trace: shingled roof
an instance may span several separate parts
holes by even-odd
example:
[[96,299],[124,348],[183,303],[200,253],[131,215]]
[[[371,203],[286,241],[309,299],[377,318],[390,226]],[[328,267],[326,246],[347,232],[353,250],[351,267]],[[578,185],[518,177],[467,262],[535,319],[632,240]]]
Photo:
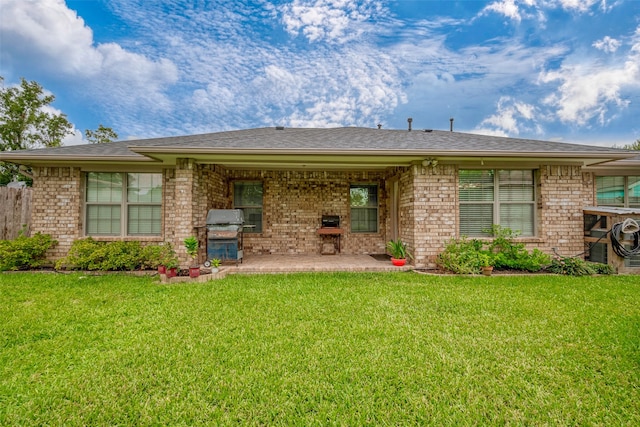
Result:
[[[337,128],[261,128],[193,135],[122,141],[105,144],[93,144],[7,152],[0,153],[0,160],[24,164],[40,165],[49,164],[72,164],[80,162],[117,163],[161,163],[166,165],[175,164],[175,158],[190,157],[204,162],[224,164],[245,155],[250,162],[258,164],[261,157],[276,156],[289,156],[287,161],[292,163],[313,161],[315,157],[322,157],[323,165],[350,156],[372,160],[377,157],[394,158],[397,162],[385,161],[384,164],[401,164],[427,157],[450,158],[471,158],[548,159],[561,158],[590,164],[633,157],[636,153],[613,148],[526,139],[511,138],[432,130],[393,130],[350,127]],[[382,165],[379,158],[375,163]]]

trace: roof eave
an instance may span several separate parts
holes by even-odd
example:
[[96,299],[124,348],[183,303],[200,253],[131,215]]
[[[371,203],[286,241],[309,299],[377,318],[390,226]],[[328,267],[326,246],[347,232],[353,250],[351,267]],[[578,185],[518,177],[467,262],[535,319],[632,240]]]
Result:
[[28,165],[55,164],[92,163],[158,163],[158,160],[143,155],[121,156],[90,156],[84,155],[80,156],[46,155],[31,155],[27,156],[10,153],[2,153],[0,156],[1,161]]
[[278,148],[244,148],[240,147],[228,148],[224,147],[210,148],[196,148],[182,147],[178,149],[174,147],[158,146],[151,147],[145,146],[129,146],[130,150],[141,155],[163,154],[168,155],[175,154],[183,157],[187,154],[195,155],[200,154],[237,154],[258,155],[262,154],[281,155],[330,155],[341,156],[346,155],[369,156],[423,156],[446,157],[511,157],[592,158],[617,160],[634,157],[638,153],[614,152],[607,151],[545,152],[536,151],[478,150],[474,151],[462,150],[435,150],[413,149],[375,150],[365,150],[309,148],[284,149]]

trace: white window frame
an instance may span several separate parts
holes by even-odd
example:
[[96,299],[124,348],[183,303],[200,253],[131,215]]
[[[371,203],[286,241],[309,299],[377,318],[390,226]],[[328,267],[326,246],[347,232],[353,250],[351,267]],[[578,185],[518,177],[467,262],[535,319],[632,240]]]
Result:
[[[159,202],[130,202],[128,199],[128,183],[130,174],[150,174],[157,175],[160,180],[160,187],[162,193],[163,181],[162,174],[158,172],[124,172],[102,171],[85,172],[84,187],[84,235],[95,237],[158,237],[162,235],[162,204],[163,196],[161,195]],[[92,174],[102,174],[107,174],[120,175],[121,179],[121,200],[117,202],[111,202],[89,201],[89,179]],[[120,215],[120,226],[118,232],[106,233],[102,233],[90,232],[89,209],[92,206],[112,206],[119,207]],[[159,224],[156,225],[158,232],[144,233],[129,233],[128,227],[129,221],[129,206],[149,206],[159,208],[160,212]]]
[[[530,205],[532,214],[531,234],[525,234],[520,230],[511,229],[514,231],[519,231],[523,237],[533,237],[537,236],[537,202],[538,198],[537,185],[537,177],[536,170],[532,169],[508,169],[504,168],[488,169],[482,169],[475,168],[471,169],[460,169],[458,176],[458,188],[460,193],[461,188],[460,172],[465,171],[493,171],[493,201],[462,201],[459,195],[458,200],[458,204],[459,208],[464,205],[492,205],[492,225],[509,226],[500,219],[501,205]],[[532,190],[533,200],[529,201],[500,201],[500,189],[501,183],[499,176],[499,171],[522,171],[531,173],[532,181],[530,185]],[[464,234],[473,237],[491,237],[490,233],[467,234],[462,232],[462,218],[460,218],[458,229],[460,234]]]

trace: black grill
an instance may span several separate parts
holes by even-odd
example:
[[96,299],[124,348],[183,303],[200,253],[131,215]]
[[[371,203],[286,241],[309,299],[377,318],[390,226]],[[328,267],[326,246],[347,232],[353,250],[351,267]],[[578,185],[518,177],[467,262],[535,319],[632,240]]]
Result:
[[321,226],[324,228],[338,228],[340,225],[340,220],[339,216],[335,215],[323,215],[321,219]]
[[210,260],[216,258],[222,261],[227,261],[231,260],[237,263],[242,261],[243,255],[243,234],[244,218],[243,211],[238,209],[213,209],[208,212],[206,221],[207,233],[207,264],[210,264]]

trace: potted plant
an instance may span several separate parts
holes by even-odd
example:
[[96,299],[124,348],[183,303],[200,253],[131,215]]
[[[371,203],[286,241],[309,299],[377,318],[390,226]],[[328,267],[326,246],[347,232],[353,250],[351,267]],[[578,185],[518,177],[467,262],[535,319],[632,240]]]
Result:
[[200,269],[197,263],[197,260],[199,245],[198,239],[194,236],[190,236],[184,240],[184,244],[188,255],[192,258],[193,262],[189,269],[189,273],[190,277],[194,278],[200,276]]
[[479,260],[481,265],[482,274],[486,276],[491,276],[492,274],[493,268],[494,268],[492,264],[492,257],[485,253],[481,253],[477,256],[479,256]]
[[221,264],[221,260],[216,258],[215,258],[211,260],[211,265],[212,267],[211,272],[213,273],[217,273]]
[[412,255],[408,252],[406,244],[399,239],[396,240],[390,240],[386,246],[388,251],[391,256],[391,260],[392,264],[398,266],[402,266],[406,264],[406,258],[412,258]]
[[178,267],[178,263],[176,255],[170,243],[168,242],[161,246],[161,250],[159,254],[158,267],[158,274],[169,274],[168,269],[173,268],[175,273],[177,274],[176,268]]
[[175,257],[166,261],[166,276],[167,278],[176,277],[178,272],[179,263],[177,257]]

